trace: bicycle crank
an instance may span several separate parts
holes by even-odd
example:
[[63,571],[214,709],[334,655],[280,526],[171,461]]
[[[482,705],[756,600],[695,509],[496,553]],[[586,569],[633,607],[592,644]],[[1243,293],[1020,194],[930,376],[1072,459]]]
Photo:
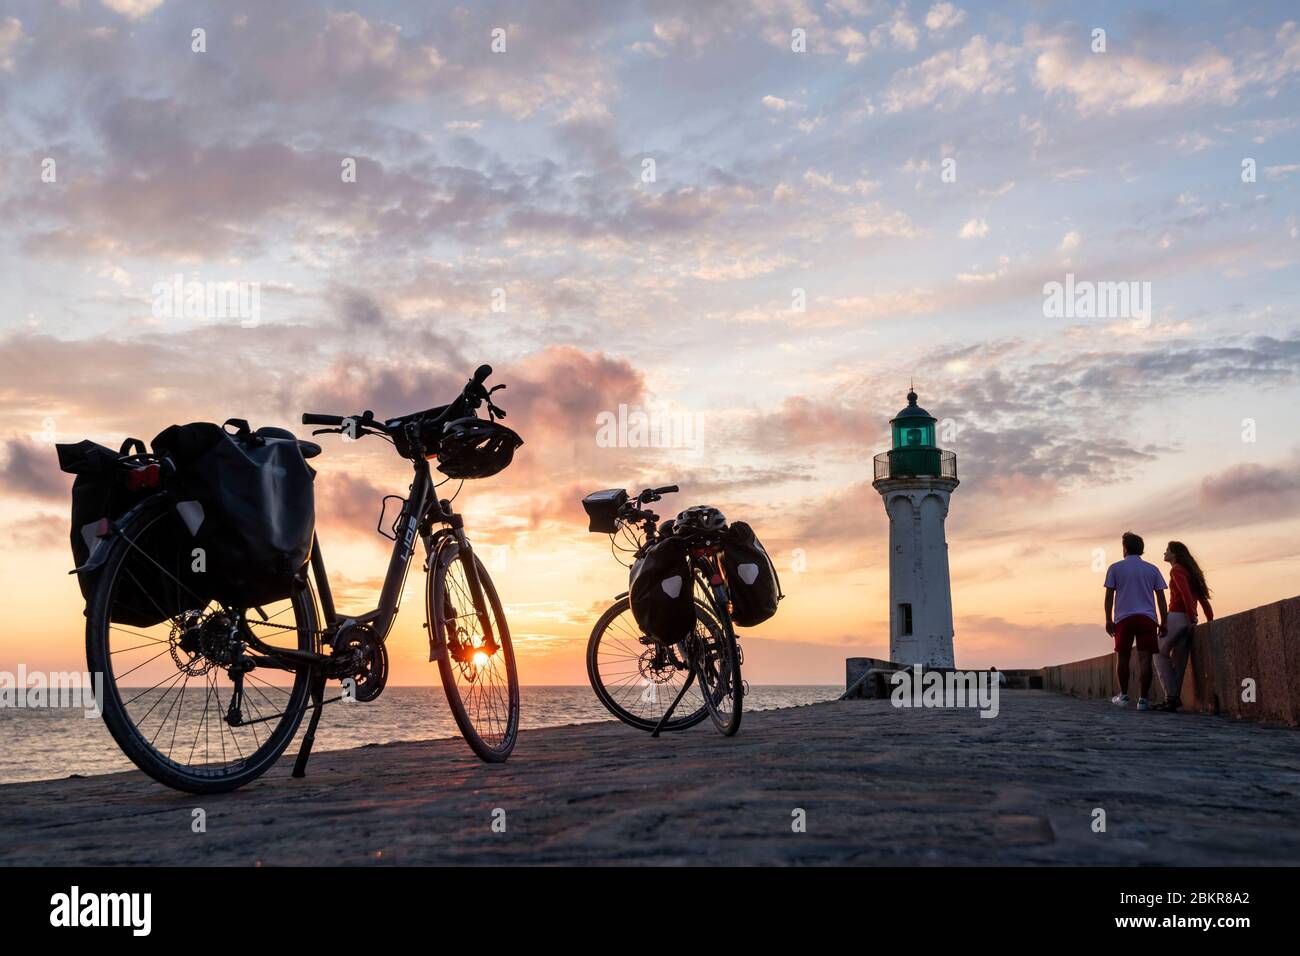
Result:
[[385,643],[367,625],[355,623],[344,627],[334,636],[329,674],[343,681],[345,688],[345,696],[357,701],[366,702],[376,699],[382,692],[386,684],[389,662]]

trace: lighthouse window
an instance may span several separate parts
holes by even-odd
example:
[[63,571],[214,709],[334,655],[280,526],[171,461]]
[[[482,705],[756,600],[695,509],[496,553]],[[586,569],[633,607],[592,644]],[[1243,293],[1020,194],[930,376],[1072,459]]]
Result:
[[900,636],[909,636],[913,633],[912,610],[912,605],[909,603],[901,603],[899,606]]

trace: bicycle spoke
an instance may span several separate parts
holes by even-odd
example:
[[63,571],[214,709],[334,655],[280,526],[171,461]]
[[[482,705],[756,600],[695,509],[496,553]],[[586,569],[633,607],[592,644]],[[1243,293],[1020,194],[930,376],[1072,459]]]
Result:
[[[466,730],[467,738],[471,733],[490,750],[496,750],[506,745],[513,735],[517,718],[510,677],[508,634],[487,596],[485,586],[483,616],[475,606],[464,559],[458,555],[440,573],[440,591],[438,610],[448,641],[448,649],[444,679],[450,682],[447,691],[457,699],[469,726]],[[484,616],[492,625],[497,648],[489,654],[483,629]],[[482,582],[487,572],[480,571]]]

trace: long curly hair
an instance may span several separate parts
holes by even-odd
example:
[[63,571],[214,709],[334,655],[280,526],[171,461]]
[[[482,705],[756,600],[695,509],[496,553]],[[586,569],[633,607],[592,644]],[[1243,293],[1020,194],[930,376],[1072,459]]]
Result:
[[1206,581],[1203,571],[1184,543],[1177,541],[1169,541],[1168,547],[1177,564],[1183,567],[1187,572],[1194,595],[1200,598],[1208,599],[1211,593]]

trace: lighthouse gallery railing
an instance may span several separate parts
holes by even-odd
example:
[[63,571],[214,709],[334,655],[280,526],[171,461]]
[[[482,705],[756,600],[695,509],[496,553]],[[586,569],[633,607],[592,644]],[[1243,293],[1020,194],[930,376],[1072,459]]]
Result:
[[900,448],[874,455],[874,480],[904,477],[930,477],[957,478],[955,452],[932,448]]

